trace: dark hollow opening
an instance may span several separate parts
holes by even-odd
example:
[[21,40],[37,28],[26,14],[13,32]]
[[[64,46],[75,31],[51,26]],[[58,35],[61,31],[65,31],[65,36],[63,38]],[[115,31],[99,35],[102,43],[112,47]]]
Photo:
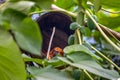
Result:
[[49,12],[47,13],[46,13],[40,16],[37,20],[38,24],[39,24],[43,39],[42,50],[43,53],[46,53],[48,48],[49,42],[52,32],[53,27],[57,28],[56,29],[54,37],[52,42],[51,49],[53,49],[55,47],[59,47],[63,49],[64,47],[68,45],[67,40],[69,36],[69,35],[73,34],[73,33],[72,29],[71,31],[69,27],[72,22],[71,17],[70,17],[67,15],[63,13],[59,12]]

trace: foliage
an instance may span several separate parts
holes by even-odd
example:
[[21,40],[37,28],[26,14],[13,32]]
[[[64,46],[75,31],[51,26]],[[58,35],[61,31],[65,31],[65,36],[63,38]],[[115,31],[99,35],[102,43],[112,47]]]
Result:
[[[119,46],[120,44],[119,40],[115,38],[115,36],[110,34],[106,35],[104,31],[100,28],[105,26],[101,26],[103,25],[107,26],[107,27],[117,31],[120,31],[119,25],[120,26],[119,20],[120,14],[119,10],[120,4],[119,6],[120,1],[106,0],[108,1],[100,0],[5,0],[0,2],[0,76],[0,80],[110,80],[118,80],[120,77],[120,67],[117,66],[111,59],[112,57],[116,55],[120,55],[120,50]],[[31,19],[31,16],[36,13],[39,14],[46,12],[53,11],[57,11],[55,10],[51,10],[51,6],[53,6],[53,3],[55,8],[59,8],[57,10],[65,13],[73,18],[73,23],[71,23],[70,28],[71,29],[75,31],[75,33],[70,36],[68,40],[69,46],[64,47],[64,57],[59,56],[56,56],[50,60],[46,59],[29,57],[28,55],[32,55],[36,55],[40,57],[41,57],[42,36],[38,25],[35,21]],[[26,52],[30,52],[26,55],[21,56],[23,55],[22,51],[24,50]],[[32,62],[32,67],[31,65]]]

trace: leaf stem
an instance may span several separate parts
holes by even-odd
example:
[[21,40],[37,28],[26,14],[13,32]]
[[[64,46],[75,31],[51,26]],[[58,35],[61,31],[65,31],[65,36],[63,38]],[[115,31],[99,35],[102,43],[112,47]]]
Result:
[[108,58],[95,48],[92,46],[90,47],[98,53],[98,54],[104,58],[114,66],[120,71],[120,67],[119,67],[112,61]]
[[89,11],[86,10],[85,13],[89,16],[96,26],[103,36],[111,45],[119,51],[120,51],[120,48],[108,38],[108,37],[102,30],[98,24],[94,19],[89,12]]
[[[76,31],[78,39],[80,45],[82,45],[82,38],[80,32],[78,27]],[[86,75],[91,79],[89,80],[94,80],[90,74],[84,69],[85,70],[83,70]]]
[[85,69],[83,70],[86,75],[88,76],[90,80],[94,80],[86,70]]
[[51,47],[52,42],[55,32],[55,27],[53,27],[52,35],[51,35],[48,48],[47,53],[47,60],[49,57],[49,55]]
[[82,45],[82,39],[79,29],[79,27],[76,31],[77,33],[79,44]]
[[62,12],[67,14],[73,17],[74,18],[76,18],[76,14],[65,10],[41,10],[43,11],[38,11],[29,13],[28,16],[30,16],[34,14],[37,14],[47,12]]
[[120,14],[120,11],[115,12],[109,11],[103,8],[100,10],[113,14]]
[[[114,36],[112,32],[114,31],[111,32],[110,29],[107,28],[101,24],[99,24],[102,29],[103,27],[106,32],[107,35],[107,32],[110,36],[111,35],[119,44],[120,42],[115,36],[115,34]],[[116,32],[116,34],[117,34],[117,33]]]

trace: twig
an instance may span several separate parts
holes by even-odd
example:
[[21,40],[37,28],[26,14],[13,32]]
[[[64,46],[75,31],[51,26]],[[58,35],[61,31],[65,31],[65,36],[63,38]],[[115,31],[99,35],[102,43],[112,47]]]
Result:
[[88,72],[84,69],[85,70],[83,70],[85,74],[89,77],[90,80],[94,80]]
[[66,10],[59,7],[53,4],[51,7],[52,10],[56,10],[61,11],[75,18],[76,18],[77,15],[76,14]]
[[109,62],[114,66],[120,71],[120,67],[119,67],[113,62],[108,58],[95,48],[92,46],[90,47],[94,50],[101,56]]
[[105,9],[102,8],[101,10],[112,14],[120,14],[120,11],[115,12],[109,11]]
[[[104,25],[101,24],[98,25],[101,27],[101,29],[105,32],[105,34],[108,34],[111,35],[113,37],[114,36],[114,38],[118,38],[116,39],[117,41],[120,40],[120,33],[117,32],[113,30],[111,30],[110,28],[105,27]],[[117,40],[118,39],[118,40]]]
[[51,46],[53,39],[55,32],[55,27],[53,27],[53,29],[50,39],[48,48],[47,53],[47,59],[48,59],[51,47]]
[[82,45],[82,39],[79,29],[76,30],[77,33],[79,44]]
[[106,40],[115,48],[119,51],[120,51],[120,48],[107,37],[109,36],[106,35],[98,24],[91,15],[87,9],[85,12],[88,16],[89,16],[96,26],[97,28]]

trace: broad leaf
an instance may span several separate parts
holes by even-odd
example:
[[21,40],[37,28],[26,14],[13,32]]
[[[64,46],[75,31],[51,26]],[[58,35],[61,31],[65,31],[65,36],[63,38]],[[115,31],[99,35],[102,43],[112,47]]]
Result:
[[[100,12],[98,13],[97,14],[98,19],[99,23],[100,23],[112,29],[116,29],[116,31],[118,27],[119,29],[120,25],[120,22],[119,24],[120,19],[120,15],[118,15],[116,16],[115,14],[105,13]],[[119,31],[119,30],[118,29],[118,31]]]
[[[59,6],[60,7],[65,9],[69,9],[70,8],[74,5],[73,0],[56,0],[55,5]],[[67,1],[67,5],[65,4]]]
[[[113,80],[117,80],[120,76],[116,71],[112,70],[105,69],[100,66],[99,64],[94,61],[90,60],[86,60],[84,55],[84,59],[82,60],[79,58],[82,58],[82,56],[79,56],[77,54],[75,58],[71,56],[71,57],[68,58],[70,59],[74,62],[73,63],[66,58],[60,57],[58,57],[59,59],[68,64],[75,67],[82,69],[84,69],[92,73],[100,76],[105,78]],[[77,58],[78,58],[78,59],[74,59]],[[77,62],[75,61],[77,60]],[[87,56],[86,57],[87,59]]]
[[34,76],[36,80],[74,80],[69,73],[65,72],[62,72],[50,67],[42,68],[42,69],[34,67],[30,67],[29,69],[28,67],[28,71]]
[[13,1],[11,1],[7,3],[3,8],[3,10],[10,8],[21,12],[21,13],[28,14],[31,9],[35,4],[34,2],[28,1],[15,1],[17,2]]
[[40,55],[40,51],[41,47],[42,39],[39,28],[36,22],[34,21],[30,18],[26,18],[26,15],[18,11],[11,9],[7,9],[3,12],[2,16],[2,20],[1,20],[4,24],[4,22],[8,23],[11,28],[11,29],[14,34],[16,40],[19,46],[23,49],[31,53],[35,54]]
[[[54,0],[34,0],[34,1],[41,9],[45,10],[49,10],[51,8],[51,4],[52,4]],[[33,0],[31,0],[31,1],[32,1]]]
[[94,0],[94,7],[96,12],[100,10],[101,4],[101,0]]
[[18,47],[13,40],[9,33],[8,33],[4,31],[0,30],[0,73],[1,77],[0,75],[0,80],[26,80],[26,74],[25,67],[24,63],[22,59],[21,53],[18,48]]
[[25,50],[34,54],[39,55],[40,55],[41,46],[42,42],[42,38],[37,24],[35,24],[37,23],[33,21],[29,18],[24,19],[20,24],[19,24],[12,27],[12,29],[15,35],[15,38],[20,47]]
[[[106,1],[102,0],[100,1],[102,6],[106,8],[106,7],[110,9],[111,8],[112,9],[116,9],[120,10],[119,6],[120,7],[119,3],[120,5],[120,0],[114,1],[116,0],[108,0]],[[91,1],[93,4],[94,2],[94,0],[88,0]]]
[[106,0],[108,1],[101,0],[101,4],[104,6],[111,8],[118,9],[120,10],[119,6],[120,7],[119,3],[120,5],[120,1],[118,0],[117,1],[111,0]]
[[75,52],[83,52],[88,54],[97,59],[102,60],[102,59],[90,51],[88,48],[83,45],[75,44],[77,45],[74,45],[68,46],[64,48],[64,52],[68,54]]

